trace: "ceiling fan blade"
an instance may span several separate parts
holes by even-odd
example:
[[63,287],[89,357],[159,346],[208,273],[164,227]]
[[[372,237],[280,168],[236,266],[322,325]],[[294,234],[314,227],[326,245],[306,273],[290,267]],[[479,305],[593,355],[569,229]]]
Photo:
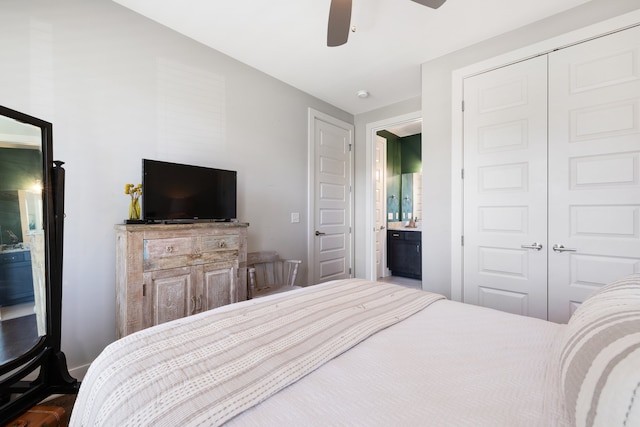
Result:
[[327,46],[332,47],[339,46],[347,42],[349,33],[352,5],[352,0],[332,0],[331,2],[329,14],[327,38]]
[[415,2],[428,7],[435,9],[439,8],[446,0],[412,0]]

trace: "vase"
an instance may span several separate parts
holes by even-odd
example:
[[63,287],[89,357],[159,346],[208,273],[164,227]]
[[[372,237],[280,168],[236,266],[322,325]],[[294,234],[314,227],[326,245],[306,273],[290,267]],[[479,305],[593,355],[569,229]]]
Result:
[[139,200],[138,198],[132,199],[129,208],[129,219],[134,220],[139,220],[140,218],[140,205]]

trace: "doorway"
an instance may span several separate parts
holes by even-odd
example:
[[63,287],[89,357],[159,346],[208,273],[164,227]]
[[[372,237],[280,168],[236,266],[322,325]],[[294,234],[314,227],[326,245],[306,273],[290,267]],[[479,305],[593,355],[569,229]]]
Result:
[[353,125],[310,108],[309,113],[309,207],[308,211],[309,249],[308,283],[316,284],[332,280],[352,277],[353,243],[352,225],[353,221],[353,171],[353,158],[352,153],[354,129]]
[[[367,279],[376,280],[381,277],[392,281],[394,276],[389,276],[389,271],[386,267],[386,247],[387,223],[390,221],[398,223],[402,223],[402,213],[399,208],[395,217],[390,219],[389,215],[394,215],[388,209],[388,198],[386,180],[381,176],[379,164],[380,160],[380,134],[387,132],[396,136],[403,137],[422,133],[422,119],[420,110],[411,113],[367,124],[366,129],[366,172],[367,176],[365,192],[368,202],[365,219],[365,229],[372,231],[365,234],[365,246],[367,253],[365,260],[365,274]],[[416,216],[412,207],[410,211],[405,209],[406,223],[410,212],[412,218]],[[421,206],[422,191],[418,188],[416,197]],[[386,176],[386,160],[383,168]],[[418,179],[420,184],[415,187],[420,188],[422,179]],[[380,214],[381,210],[384,214],[383,220]],[[403,199],[397,199],[399,205]],[[420,265],[423,261],[419,259]],[[412,203],[416,202],[412,198]]]

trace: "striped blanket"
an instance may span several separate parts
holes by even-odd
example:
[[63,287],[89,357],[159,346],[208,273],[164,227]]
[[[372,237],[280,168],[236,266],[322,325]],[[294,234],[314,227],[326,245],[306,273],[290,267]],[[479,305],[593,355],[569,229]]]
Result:
[[83,381],[71,418],[71,426],[178,426],[219,425],[260,402],[377,332],[410,316],[443,297],[439,295],[393,285],[357,279],[349,279],[325,283],[264,300],[255,300],[203,313],[135,333],[109,345],[92,364]]

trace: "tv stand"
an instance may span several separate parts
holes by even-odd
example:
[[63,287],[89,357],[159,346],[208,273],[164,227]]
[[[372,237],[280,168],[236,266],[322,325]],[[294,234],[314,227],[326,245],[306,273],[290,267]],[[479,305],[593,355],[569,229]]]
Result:
[[247,223],[213,222],[187,224],[183,222],[174,224],[119,224],[115,226],[116,236],[116,337],[120,338],[142,329],[220,306],[247,299]]

